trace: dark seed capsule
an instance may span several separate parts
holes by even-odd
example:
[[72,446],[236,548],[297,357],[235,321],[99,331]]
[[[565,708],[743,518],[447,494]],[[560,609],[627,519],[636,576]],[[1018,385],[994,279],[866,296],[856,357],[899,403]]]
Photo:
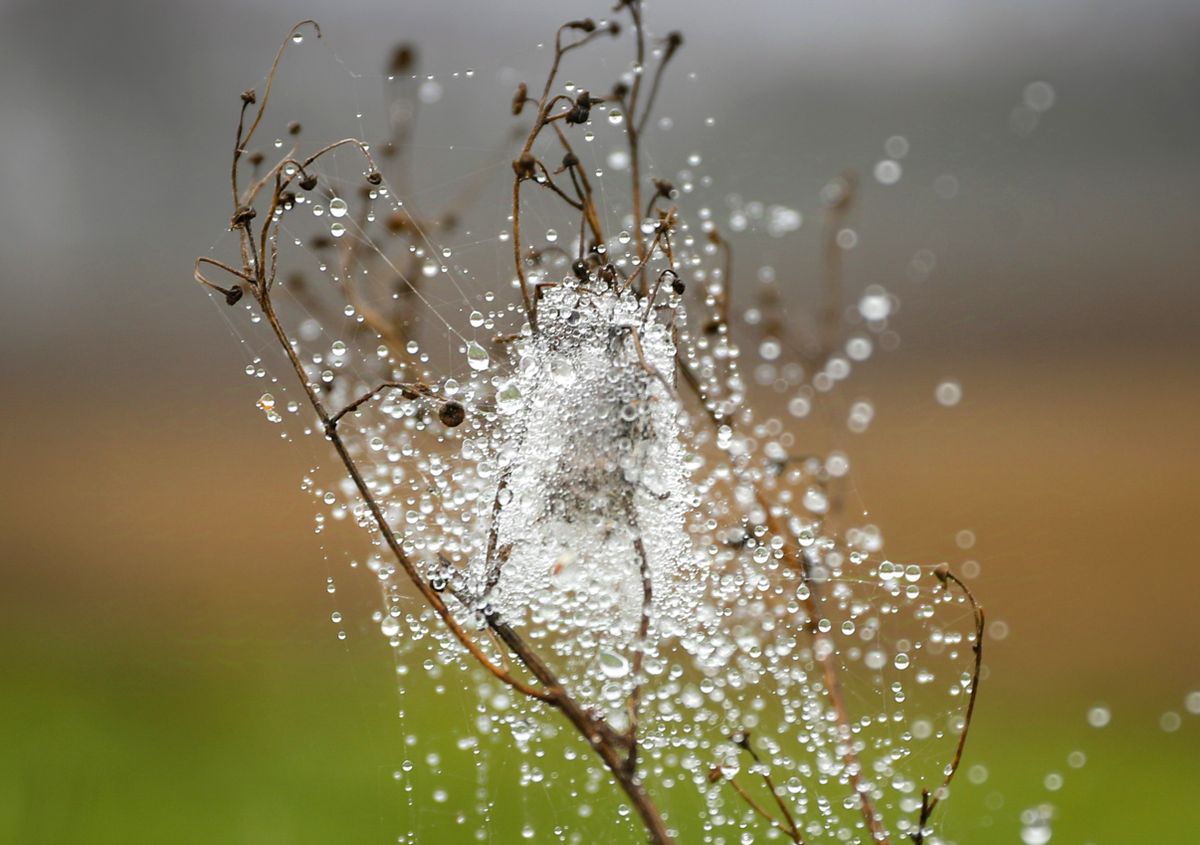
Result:
[[239,286],[234,285],[232,288],[225,292],[225,300],[228,306],[234,306],[242,297],[244,293],[243,289]]
[[513,116],[520,115],[523,110],[526,100],[528,91],[526,83],[522,82],[515,93],[511,104],[511,108]]
[[465,419],[466,414],[464,406],[460,403],[456,401],[449,401],[442,405],[438,413],[439,419],[444,426],[452,428],[459,426]]

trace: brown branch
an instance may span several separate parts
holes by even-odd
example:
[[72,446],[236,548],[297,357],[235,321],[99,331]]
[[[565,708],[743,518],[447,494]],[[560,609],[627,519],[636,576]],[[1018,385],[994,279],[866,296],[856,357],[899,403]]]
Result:
[[942,564],[934,570],[936,576],[948,590],[950,582],[957,585],[966,597],[971,607],[975,622],[975,642],[973,646],[974,658],[970,691],[963,724],[952,760],[941,785],[932,795],[927,788],[922,793],[922,803],[917,830],[911,837],[916,845],[922,845],[927,823],[934,809],[947,793],[948,788],[960,765],[971,726],[980,682],[983,654],[983,643],[986,619],[984,610],[965,583],[950,571],[948,565]]
[[[787,821],[787,830],[791,833],[793,840],[798,845],[803,845],[795,819],[787,805],[780,795],[769,770],[763,770],[761,775],[777,806]],[[760,757],[753,747],[748,734],[744,733],[741,735],[742,741],[737,743],[749,753],[754,763],[765,768]]]
[[856,192],[856,179],[852,173],[845,173],[840,179],[841,193],[831,199],[826,215],[823,248],[824,301],[819,333],[819,345],[816,364],[822,367],[833,354],[838,345],[842,320],[842,267],[843,249],[839,244],[837,238],[854,203]]
[[[641,535],[636,534],[633,543],[638,558],[639,570],[642,586],[642,601],[639,628],[633,651],[632,670],[635,684],[627,702],[628,725],[626,735],[628,750],[626,765],[630,771],[635,771],[638,752],[638,740],[637,735],[643,678],[641,677],[649,629],[653,593],[651,577],[645,548]],[[631,506],[627,502],[627,513],[632,523],[636,523]]]
[[725,777],[718,767],[711,770],[709,776],[710,781],[721,780],[729,784],[734,791],[747,805],[751,810],[770,824],[788,835],[796,845],[804,845],[803,841],[798,830],[794,825],[787,826],[763,807],[747,790],[738,783],[735,777]]

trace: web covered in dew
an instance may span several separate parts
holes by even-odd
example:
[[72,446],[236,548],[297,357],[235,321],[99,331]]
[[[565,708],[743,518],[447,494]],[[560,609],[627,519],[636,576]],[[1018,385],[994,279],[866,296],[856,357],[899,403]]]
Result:
[[[891,562],[876,526],[856,524],[846,508],[848,460],[844,454],[808,455],[788,430],[789,416],[758,412],[744,370],[764,363],[779,370],[790,416],[804,416],[887,336],[893,298],[872,288],[858,302],[858,330],[814,307],[813,337],[797,336],[768,283],[753,302],[736,292],[732,245],[743,228],[784,238],[801,224],[793,208],[727,201],[695,164],[661,173],[644,149],[641,176],[662,181],[648,214],[630,211],[629,117],[603,104],[570,127],[573,163],[551,142],[532,147],[548,167],[527,173],[517,246],[510,194],[521,143],[494,73],[466,68],[426,75],[411,48],[397,48],[383,75],[360,75],[307,30],[299,30],[283,64],[256,150],[247,148],[246,179],[289,180],[270,216],[276,232],[254,264],[272,263],[276,308],[307,379],[346,439],[346,449],[410,559],[492,661],[509,665],[494,619],[522,632],[580,704],[616,736],[637,736],[636,777],[655,796],[679,841],[898,841],[915,837],[945,792],[976,685],[981,617],[962,582],[944,566]],[[321,464],[303,482],[318,503],[317,525],[358,524],[371,543],[356,576],[376,579],[383,599],[371,622],[394,652],[406,737],[393,776],[408,813],[397,842],[527,839],[542,842],[640,841],[642,828],[586,742],[547,703],[525,698],[481,669],[420,597],[378,534],[378,523],[340,464],[328,460],[324,432],[265,328],[261,301],[223,291],[213,297],[250,352],[247,373],[268,383],[257,404],[268,420],[307,444]],[[839,177],[822,194],[828,249],[814,269],[836,287],[855,183]],[[653,39],[647,66],[636,67],[620,37],[606,40],[593,92],[667,62],[670,40]],[[490,104],[491,143],[454,143],[456,118]],[[567,187],[591,180],[597,221],[574,212]],[[584,89],[562,78],[552,88],[577,105]],[[533,330],[522,292],[536,303],[539,325]],[[871,411],[851,411],[851,427]]]

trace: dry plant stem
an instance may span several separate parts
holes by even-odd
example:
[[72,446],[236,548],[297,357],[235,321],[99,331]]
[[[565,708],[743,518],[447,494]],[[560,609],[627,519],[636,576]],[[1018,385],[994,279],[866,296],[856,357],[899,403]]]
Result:
[[790,828],[770,813],[734,778],[726,778],[724,779],[751,809],[772,826],[781,830],[790,837],[795,845],[804,845],[799,833],[794,824]]
[[952,583],[959,587],[970,604],[976,624],[974,650],[975,655],[969,696],[963,725],[950,766],[940,787],[931,794],[928,789],[923,790],[921,810],[917,830],[911,837],[915,845],[922,845],[928,820],[939,802],[945,797],[948,788],[960,765],[971,726],[980,682],[983,653],[983,643],[986,618],[984,610],[965,583],[952,573],[944,564],[934,572],[945,586]]
[[824,304],[819,333],[819,348],[816,366],[823,366],[833,354],[838,345],[841,324],[842,296],[841,274],[843,251],[836,239],[855,200],[855,180],[852,174],[845,174],[842,178],[844,194],[832,202],[826,216],[823,248]]
[[[629,143],[632,190],[632,206],[635,215],[641,208],[640,143],[640,131],[636,115],[638,99],[644,70],[645,50],[645,38],[641,12],[641,0],[629,0],[626,4],[634,24],[636,43],[636,69],[630,91],[628,108],[626,110],[626,130]],[[640,261],[645,262],[647,253],[640,220],[634,219],[634,225],[638,256]],[[643,282],[641,293],[645,294],[645,283]]]
[[[803,845],[798,830],[796,822],[790,810],[779,794],[773,779],[768,770],[761,773],[764,782],[776,804],[786,821],[794,842],[798,845]],[[762,760],[751,744],[748,734],[744,740],[743,748],[747,751],[755,763],[761,765]]]
[[262,310],[278,341],[284,349],[291,364],[323,426],[326,437],[330,440],[376,523],[381,535],[406,575],[447,626],[455,637],[481,665],[497,678],[527,696],[541,700],[548,700],[548,693],[534,689],[497,666],[464,631],[440,595],[421,575],[412,561],[404,551],[398,538],[385,519],[381,509],[337,430],[337,421],[343,414],[330,415],[310,383],[298,356],[275,311],[269,294],[258,296]]
[[[854,750],[850,713],[846,702],[834,651],[817,650],[825,687],[835,714],[842,751],[841,755],[849,773],[849,780],[859,798],[862,813],[875,842],[889,845],[887,833],[878,817],[861,777],[861,762]],[[804,602],[808,620],[807,628],[814,642],[818,639],[817,620],[821,617],[819,592],[816,583],[812,580],[808,561],[803,552],[794,542],[779,519],[772,512],[771,504],[760,491],[757,498],[764,511],[767,528],[776,535],[785,538],[784,561],[801,573],[803,581],[809,588]]]
[[581,47],[603,32],[599,29],[594,29],[576,41],[563,46],[562,37],[565,31],[578,29],[573,22],[559,27],[555,39],[555,53],[541,96],[537,103],[535,120],[514,166],[515,173],[512,190],[513,256],[521,292],[523,305],[532,330],[537,331],[536,303],[530,295],[524,265],[522,238],[520,232],[521,214],[520,201],[521,185],[529,176],[522,173],[521,162],[530,157],[533,146],[543,129],[551,124],[550,110],[561,97],[550,98],[550,91],[564,55],[571,50]]
[[653,597],[653,592],[646,551],[642,538],[639,534],[634,537],[633,545],[637,556],[643,594],[639,628],[633,651],[632,670],[635,685],[627,702],[628,726],[625,734],[628,747],[626,766],[631,771],[635,770],[638,752],[637,731],[642,687],[644,680],[642,674],[646,644],[649,632],[650,614]]
[[656,807],[629,765],[625,742],[602,720],[589,713],[571,696],[536,652],[508,625],[493,614],[486,617],[489,627],[541,684],[542,690],[532,688],[492,662],[461,627],[440,595],[419,572],[405,552],[337,430],[337,425],[315,392],[267,294],[258,298],[265,315],[288,358],[339,457],[372,515],[385,542],[408,577],[458,640],[484,668],[497,678],[528,697],[544,702],[560,711],[593,748],[617,780],[638,813],[654,845],[669,845],[672,840]]

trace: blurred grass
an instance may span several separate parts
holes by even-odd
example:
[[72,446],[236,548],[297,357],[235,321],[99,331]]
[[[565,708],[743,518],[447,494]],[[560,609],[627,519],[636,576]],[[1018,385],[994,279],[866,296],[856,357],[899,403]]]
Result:
[[[3,640],[4,693],[0,698],[3,750],[0,756],[0,841],[30,845],[69,843],[394,843],[402,832],[414,828],[422,840],[470,841],[470,834],[453,819],[456,808],[471,806],[476,782],[472,756],[455,747],[455,739],[471,733],[472,708],[452,693],[436,697],[418,668],[402,724],[390,661],[380,638],[351,634],[349,645],[337,642],[329,625],[318,637],[302,632],[293,640],[158,642],[106,632],[30,637],[28,628],[6,630]],[[941,817],[945,834],[969,845],[1017,842],[1020,809],[1047,800],[1059,807],[1053,842],[1073,843],[1183,842],[1183,814],[1200,783],[1200,719],[1187,716],[1179,733],[1165,734],[1156,727],[1157,716],[1113,701],[1114,725],[1101,731],[1086,726],[1083,709],[1069,697],[1031,690],[1022,700],[984,700],[966,765],[986,764],[988,781],[978,786],[963,778]],[[592,819],[578,820],[561,761],[523,759],[511,748],[495,744],[486,754],[492,772],[486,784],[496,808],[488,842],[518,842],[524,823],[543,831],[556,823],[579,824],[587,842],[639,842],[639,837],[614,823],[608,789],[600,787]],[[417,762],[413,803],[392,774],[406,757],[423,757],[431,750],[440,754],[439,777]],[[678,788],[667,802],[686,831],[682,842],[700,841],[700,832],[683,821],[694,814]],[[521,762],[542,766],[548,783],[523,789],[515,784]],[[1041,783],[1050,770],[1065,775],[1063,790],[1049,794]],[[1081,748],[1090,758],[1081,770],[1067,768],[1066,754]],[[449,801],[440,805],[429,798],[436,785],[449,789]],[[408,732],[421,736],[415,746],[404,743]]]

